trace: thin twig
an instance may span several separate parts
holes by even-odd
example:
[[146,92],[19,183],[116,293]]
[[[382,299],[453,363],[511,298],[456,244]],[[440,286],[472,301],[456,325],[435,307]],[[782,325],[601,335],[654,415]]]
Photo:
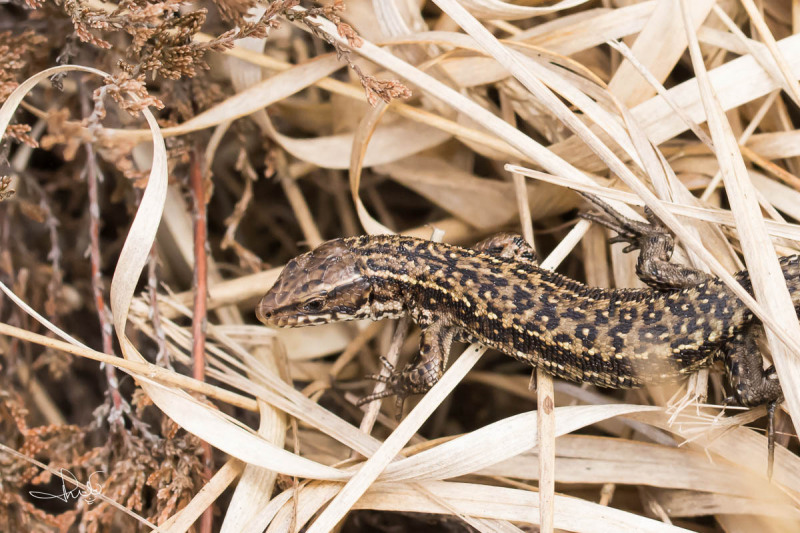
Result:
[[[98,182],[102,177],[96,163],[95,153],[90,142],[84,145],[87,154],[86,169],[86,175],[89,203],[89,225],[92,290],[101,331],[102,345],[104,353],[113,353],[113,341],[112,326],[105,304],[104,296],[105,292],[101,269],[102,256],[100,250],[100,211],[98,199]],[[105,372],[112,404],[112,408],[109,412],[109,423],[117,430],[122,430],[124,423],[122,419],[123,409],[123,401],[119,391],[119,385],[114,367],[110,365],[105,365]]]
[[152,323],[153,331],[153,336],[158,347],[158,352],[155,359],[158,365],[168,369],[172,370],[166,338],[162,324],[157,288],[158,284],[158,274],[157,270],[158,262],[158,255],[154,246],[150,252],[148,263],[148,273],[149,317]]
[[110,355],[80,346],[34,333],[24,329],[0,322],[0,335],[4,335],[68,353],[114,366],[130,374],[134,377],[144,377],[158,382],[203,395],[249,411],[258,411],[256,401],[245,396],[208,384],[149,363],[130,361],[120,357]]
[[[189,176],[193,200],[194,246],[194,265],[193,284],[195,293],[194,302],[194,312],[192,318],[192,335],[193,377],[200,382],[205,380],[205,349],[207,314],[206,310],[207,294],[207,215],[206,184],[202,170],[200,150],[194,150],[191,156]],[[213,475],[213,454],[210,443],[203,441],[202,445],[203,449],[205,473],[206,479],[210,479]],[[201,533],[211,533],[213,525],[213,504],[206,509],[201,519],[200,528]]]

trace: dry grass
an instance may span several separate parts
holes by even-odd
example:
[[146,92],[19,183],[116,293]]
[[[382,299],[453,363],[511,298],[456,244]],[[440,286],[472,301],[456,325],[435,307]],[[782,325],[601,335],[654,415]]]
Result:
[[[683,0],[629,4],[484,0],[272,2],[265,7],[235,0],[183,7],[173,0],[149,4],[67,0],[22,8],[1,6],[0,40],[0,123],[10,167],[0,185],[0,265],[5,295],[0,326],[0,477],[0,530],[30,530],[289,531],[375,528],[578,531],[795,531],[800,529],[800,460],[795,428],[800,421],[800,326],[779,271],[777,256],[798,252],[800,209],[800,137],[796,126],[800,96],[800,8],[796,2]],[[763,410],[719,409],[726,392],[719,370],[702,371],[683,384],[633,391],[598,390],[539,377],[538,393],[530,390],[530,370],[477,346],[467,347],[428,395],[409,403],[401,423],[393,420],[393,400],[358,410],[353,401],[370,390],[360,377],[379,369],[379,355],[403,361],[415,353],[416,336],[388,322],[274,331],[256,325],[251,310],[290,257],[331,237],[393,231],[467,245],[499,229],[515,228],[539,248],[544,268],[556,268],[591,285],[637,287],[633,257],[606,245],[606,232],[574,218],[581,199],[570,188],[601,195],[631,217],[648,205],[681,241],[677,259],[714,273],[736,290],[765,324],[764,351],[776,365],[787,398],[778,417],[779,442],[773,479],[767,480]],[[53,486],[62,467],[85,483],[94,470],[105,471],[101,499],[52,507],[27,492]],[[745,267],[753,274],[755,298],[744,292],[730,274]],[[40,82],[58,74],[60,91]]]

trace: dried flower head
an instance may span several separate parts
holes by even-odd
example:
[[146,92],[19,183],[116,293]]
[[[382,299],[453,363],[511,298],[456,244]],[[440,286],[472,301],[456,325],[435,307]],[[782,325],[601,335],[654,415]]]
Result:
[[98,48],[105,49],[111,49],[111,43],[95,35],[91,30],[107,30],[110,26],[108,18],[110,16],[106,12],[90,8],[79,0],[63,0],[63,5],[59,0],[55,0],[57,5],[61,5],[72,20],[76,35],[83,42],[87,42]]
[[250,10],[257,5],[257,0],[213,0],[224,20],[235,23],[239,26],[247,22],[245,18]]
[[372,107],[378,104],[378,98],[388,103],[397,98],[406,99],[412,95],[411,90],[397,80],[379,80],[373,76],[360,74],[360,81],[365,90],[367,100]]
[[367,101],[374,107],[380,98],[387,103],[396,98],[409,98],[412,93],[407,87],[397,80],[380,80],[364,73],[360,67],[352,60],[350,50],[336,39],[320,29],[320,24],[314,21],[314,17],[326,17],[336,25],[339,36],[346,40],[350,48],[360,48],[363,44],[363,40],[352,27],[341,20],[339,13],[344,10],[343,0],[336,0],[330,5],[320,8],[314,8],[301,11],[293,11],[285,13],[288,19],[302,21],[314,35],[332,45],[336,51],[337,57],[346,62],[351,69],[357,74],[366,93]]
[[124,71],[104,79],[105,86],[94,90],[93,97],[96,103],[101,102],[104,95],[108,95],[123,109],[134,116],[138,116],[142,109],[151,106],[161,109],[165,106],[158,98],[150,95],[147,91],[144,81],[144,73],[136,78],[132,78],[130,73]]
[[36,140],[29,135],[31,129],[29,125],[25,124],[12,124],[7,127],[3,138],[13,139],[23,143],[33,148],[37,148],[39,146]]
[[11,176],[5,175],[0,178],[0,201],[7,199],[13,196],[16,192],[15,190],[10,188],[13,180]]
[[38,34],[30,29],[16,35],[9,31],[0,33],[0,102],[5,101],[24,76],[37,49],[41,53],[42,45],[47,42],[46,37]]

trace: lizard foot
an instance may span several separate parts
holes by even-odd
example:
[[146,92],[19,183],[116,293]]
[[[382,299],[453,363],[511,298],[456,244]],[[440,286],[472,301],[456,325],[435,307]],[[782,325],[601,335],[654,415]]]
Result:
[[640,249],[636,270],[638,277],[646,284],[652,288],[661,290],[678,289],[694,286],[708,281],[710,277],[707,273],[691,267],[670,262],[674,249],[674,239],[667,229],[651,210],[645,207],[645,216],[649,222],[639,222],[623,216],[598,197],[581,193],[586,199],[597,207],[598,211],[580,214],[583,218],[594,221],[619,234],[610,240],[611,243],[622,242],[629,244],[622,252],[628,252]]
[[636,221],[622,215],[607,203],[596,196],[581,192],[579,193],[599,210],[597,211],[579,213],[580,217],[597,223],[617,233],[617,235],[609,240],[610,244],[623,242],[629,245],[622,251],[626,253],[645,247],[647,243],[655,238],[660,240],[667,236],[671,241],[671,235],[668,230],[649,208],[645,206],[645,216],[649,222]]
[[[782,397],[766,403],[767,419],[767,426],[766,430],[768,449],[767,476],[768,480],[772,479],[774,467],[775,447],[776,443],[775,436],[775,412],[777,407],[783,399]],[[722,402],[723,409],[729,405],[740,403],[734,395],[729,395]]]
[[772,478],[774,465],[775,445],[775,432],[774,421],[776,408],[778,404],[778,401],[772,401],[767,404],[767,425],[768,453],[767,477],[770,481]]
[[372,374],[365,376],[367,379],[385,384],[387,386],[381,391],[367,395],[359,399],[356,405],[361,406],[374,401],[393,396],[396,396],[396,418],[399,420],[402,415],[405,398],[412,395],[422,394],[428,391],[431,385],[425,383],[421,383],[416,379],[417,373],[416,368],[408,368],[399,372],[385,357],[381,356],[380,360],[383,366],[389,371],[389,375],[377,374]]

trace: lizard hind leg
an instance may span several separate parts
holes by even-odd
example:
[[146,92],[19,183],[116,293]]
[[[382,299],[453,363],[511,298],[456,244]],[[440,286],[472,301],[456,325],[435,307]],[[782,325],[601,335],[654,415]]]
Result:
[[722,347],[722,353],[730,386],[734,397],[741,406],[750,407],[758,406],[782,399],[782,392],[774,366],[763,369],[763,359],[756,341],[758,333],[757,326],[751,326],[738,333]]
[[649,209],[645,207],[645,215],[649,222],[642,222],[630,219],[622,215],[600,198],[585,193],[581,193],[586,199],[597,207],[598,211],[579,214],[582,218],[596,222],[617,233],[609,243],[624,242],[629,244],[623,251],[628,252],[639,249],[640,253],[636,269],[638,277],[652,289],[680,289],[699,285],[712,279],[710,275],[698,269],[670,262],[674,249],[674,238],[665,226]]
[[723,346],[722,353],[730,386],[732,390],[732,399],[736,399],[741,406],[750,407],[766,404],[768,419],[767,429],[768,447],[768,461],[767,476],[771,477],[774,461],[775,436],[774,431],[774,416],[776,405],[783,400],[783,395],[774,365],[763,369],[763,359],[756,341],[758,325],[754,325],[735,335],[733,339]]
[[538,255],[531,245],[527,243],[521,235],[508,232],[502,232],[487,238],[475,244],[472,248],[476,251],[504,258],[507,258],[538,265]]

